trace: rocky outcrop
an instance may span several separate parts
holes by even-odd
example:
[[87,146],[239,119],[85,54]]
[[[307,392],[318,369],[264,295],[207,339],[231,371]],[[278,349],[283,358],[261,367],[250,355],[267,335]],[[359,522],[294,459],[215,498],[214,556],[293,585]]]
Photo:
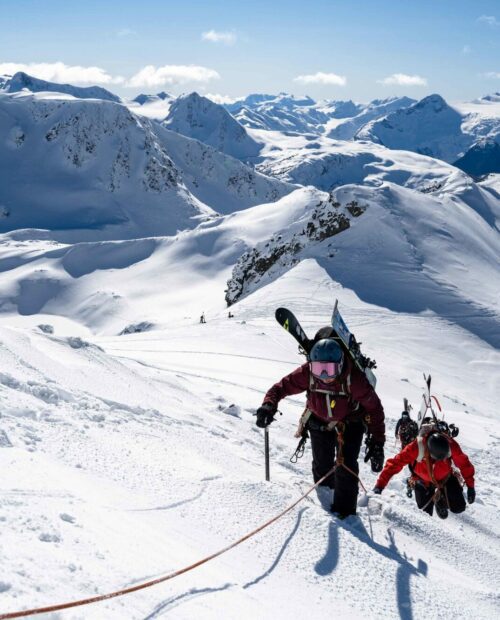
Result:
[[[225,300],[229,307],[246,294],[261,284],[263,278],[271,279],[297,264],[312,245],[318,245],[350,228],[352,218],[360,217],[367,209],[367,205],[360,205],[355,199],[343,206],[330,195],[329,199],[322,201],[313,208],[310,214],[292,234],[285,232],[273,236],[266,242],[259,244],[242,255],[233,269],[232,275],[227,285]],[[327,243],[325,247],[325,256],[333,256],[331,244]]]

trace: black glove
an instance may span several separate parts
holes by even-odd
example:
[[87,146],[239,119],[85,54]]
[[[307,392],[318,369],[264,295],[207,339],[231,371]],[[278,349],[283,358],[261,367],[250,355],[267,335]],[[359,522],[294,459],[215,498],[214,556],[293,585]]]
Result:
[[369,459],[371,462],[371,467],[372,471],[377,473],[382,471],[384,462],[384,450],[383,448],[384,444],[370,439],[367,443],[367,447],[364,460],[365,464]]
[[261,428],[265,428],[274,421],[274,417],[276,410],[270,403],[265,403],[257,409],[256,414],[256,425]]
[[375,486],[373,489],[373,493],[379,495],[382,493],[383,489],[381,487]]
[[467,500],[469,504],[473,504],[475,500],[476,495],[475,488],[473,487],[468,487],[467,490]]
[[372,453],[370,459],[372,472],[381,472],[383,468],[384,462],[384,448],[382,443],[374,443],[372,449]]

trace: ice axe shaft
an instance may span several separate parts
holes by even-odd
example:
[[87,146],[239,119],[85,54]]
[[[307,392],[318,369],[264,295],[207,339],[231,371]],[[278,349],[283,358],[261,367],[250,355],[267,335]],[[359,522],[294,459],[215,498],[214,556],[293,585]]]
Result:
[[269,428],[267,425],[264,430],[265,455],[265,479],[266,481],[270,481],[270,472],[269,449]]

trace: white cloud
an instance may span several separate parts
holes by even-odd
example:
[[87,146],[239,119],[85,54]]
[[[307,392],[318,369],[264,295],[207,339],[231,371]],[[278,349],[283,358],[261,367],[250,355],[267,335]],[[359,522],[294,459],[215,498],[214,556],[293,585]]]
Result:
[[218,104],[230,104],[234,103],[243,99],[242,97],[238,97],[234,98],[226,95],[208,93],[203,96]]
[[330,85],[345,86],[347,81],[345,77],[332,73],[317,72],[316,74],[301,75],[294,78],[294,81],[304,84],[313,84]]
[[201,36],[202,40],[217,43],[222,43],[226,45],[234,45],[237,39],[236,34],[232,31],[219,31],[212,30],[205,32],[203,32]]
[[142,69],[128,80],[127,86],[132,87],[154,87],[168,85],[184,84],[190,82],[194,82],[205,83],[211,80],[221,78],[217,71],[202,66],[190,65],[167,65],[159,67],[148,65]]
[[381,80],[377,80],[377,82],[386,85],[413,86],[427,86],[427,79],[417,75],[408,75],[400,73],[396,73]]
[[488,25],[494,27],[499,27],[500,25],[500,21],[496,19],[497,18],[493,16],[481,15],[477,20],[478,22],[487,24]]
[[49,63],[0,63],[0,74],[12,75],[19,71],[23,71],[34,77],[48,81],[59,83],[88,84],[115,84],[124,82],[123,77],[113,77],[102,68],[93,66],[88,67],[78,66],[70,66],[61,62]]
[[500,72],[485,72],[487,73],[483,73],[482,76],[483,77],[490,79],[500,79]]
[[462,50],[462,54],[465,55],[469,55],[472,51],[472,49],[470,45],[465,45]]

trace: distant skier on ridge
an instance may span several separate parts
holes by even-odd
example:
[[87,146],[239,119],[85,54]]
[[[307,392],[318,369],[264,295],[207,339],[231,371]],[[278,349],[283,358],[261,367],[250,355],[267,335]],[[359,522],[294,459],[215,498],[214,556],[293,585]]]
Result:
[[317,332],[308,356],[308,361],[270,388],[257,412],[256,425],[263,428],[269,425],[274,419],[279,401],[287,396],[307,392],[307,407],[300,421],[307,426],[311,439],[313,458],[312,469],[315,482],[325,475],[335,464],[335,453],[337,449],[337,466],[333,474],[327,478],[323,485],[334,489],[332,511],[342,518],[356,514],[358,487],[358,458],[366,423],[369,434],[368,453],[373,472],[382,471],[384,459],[385,427],[383,407],[375,391],[364,374],[344,351],[338,341],[332,337],[331,327],[324,327]]

